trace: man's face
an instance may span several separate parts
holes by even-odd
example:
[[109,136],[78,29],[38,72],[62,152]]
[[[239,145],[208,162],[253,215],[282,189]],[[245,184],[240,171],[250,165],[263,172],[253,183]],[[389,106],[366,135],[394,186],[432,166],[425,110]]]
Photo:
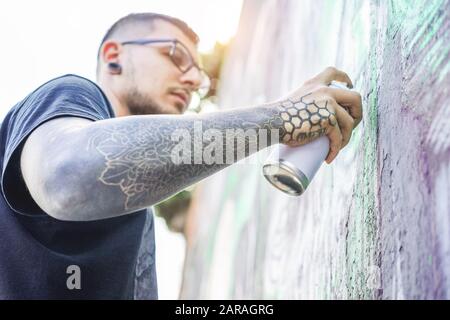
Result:
[[[197,89],[201,82],[201,76],[197,68],[191,68],[187,73],[182,73],[172,61],[169,55],[171,43],[159,43],[158,44],[136,45],[123,45],[121,54],[122,78],[123,89],[121,94],[122,100],[129,110],[130,114],[136,115],[141,114],[179,114],[185,111],[190,101],[192,91]],[[145,36],[133,38],[127,40],[148,39],[176,39],[185,45],[194,60],[198,65],[198,53],[195,45],[178,27],[165,21],[156,20],[152,31]]]

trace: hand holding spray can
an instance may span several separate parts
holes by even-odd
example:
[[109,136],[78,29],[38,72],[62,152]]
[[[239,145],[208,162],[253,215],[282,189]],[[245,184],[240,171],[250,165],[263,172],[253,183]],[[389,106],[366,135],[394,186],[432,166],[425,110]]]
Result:
[[[326,158],[329,151],[329,138],[325,135],[307,144],[297,147],[290,147],[286,145],[277,145],[263,166],[263,173],[266,179],[274,186],[280,190],[290,195],[299,196],[304,192],[314,177],[319,168]],[[349,90],[346,84],[338,81],[331,81],[330,87]]]

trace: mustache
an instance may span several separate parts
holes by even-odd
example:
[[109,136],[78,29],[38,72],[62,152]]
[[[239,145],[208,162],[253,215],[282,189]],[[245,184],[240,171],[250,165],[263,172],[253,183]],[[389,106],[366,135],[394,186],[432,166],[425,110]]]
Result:
[[172,94],[174,94],[180,96],[185,101],[186,107],[189,105],[192,98],[192,91],[190,88],[180,87],[173,87],[169,89],[169,93]]
[[186,87],[170,87],[168,90],[170,93],[183,92],[187,95],[190,96],[194,90],[194,88]]

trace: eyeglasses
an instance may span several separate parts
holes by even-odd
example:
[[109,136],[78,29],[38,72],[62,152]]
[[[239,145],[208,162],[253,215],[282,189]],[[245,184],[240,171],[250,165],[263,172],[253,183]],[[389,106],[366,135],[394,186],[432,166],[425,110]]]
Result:
[[170,44],[169,56],[171,60],[175,65],[182,73],[186,73],[193,68],[197,69],[200,75],[201,79],[201,83],[199,87],[196,91],[200,98],[204,98],[208,93],[210,89],[211,83],[210,78],[208,75],[194,60],[186,46],[177,39],[137,39],[139,40],[134,40],[122,42],[121,44],[124,45],[132,44],[137,45],[143,45],[159,43],[166,43]]

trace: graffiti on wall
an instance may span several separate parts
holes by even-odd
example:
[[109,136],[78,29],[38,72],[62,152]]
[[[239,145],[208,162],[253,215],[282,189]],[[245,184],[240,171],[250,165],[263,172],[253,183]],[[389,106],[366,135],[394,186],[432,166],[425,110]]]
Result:
[[348,145],[331,165],[323,164],[307,191],[300,197],[292,197],[279,192],[267,183],[262,175],[261,167],[270,150],[265,150],[244,161],[224,170],[202,182],[197,189],[195,205],[195,234],[188,247],[181,298],[201,298],[306,299],[345,299],[450,298],[450,94],[450,2],[443,0],[390,1],[386,0],[348,1],[245,0],[243,6],[240,25],[223,70],[219,98],[221,109],[248,106],[272,100],[284,95],[331,64],[346,71],[363,97],[364,118]]

